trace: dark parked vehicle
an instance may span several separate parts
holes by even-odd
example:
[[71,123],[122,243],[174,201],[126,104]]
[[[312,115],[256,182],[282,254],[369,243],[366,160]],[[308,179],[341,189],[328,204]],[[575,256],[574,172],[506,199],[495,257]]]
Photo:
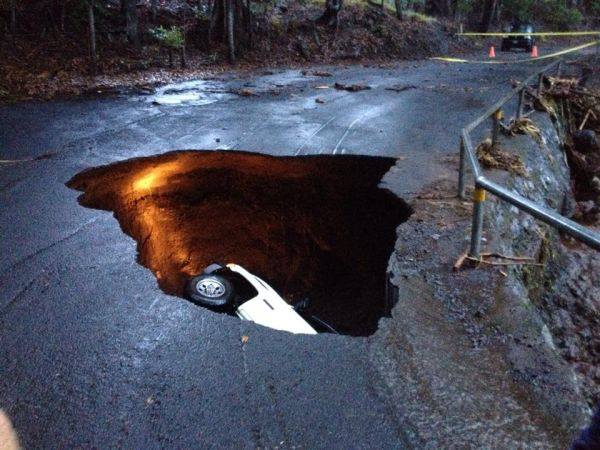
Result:
[[[501,50],[504,51],[509,51],[513,48],[521,48],[528,52],[532,51],[534,44],[536,46],[535,37],[531,35],[521,35],[517,36],[505,36],[502,41]],[[505,32],[510,33],[534,33],[534,27],[530,24],[514,23],[505,29]]]

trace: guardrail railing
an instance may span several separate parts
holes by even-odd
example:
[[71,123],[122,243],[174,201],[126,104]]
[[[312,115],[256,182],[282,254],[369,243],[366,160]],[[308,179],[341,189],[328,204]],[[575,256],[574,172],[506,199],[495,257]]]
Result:
[[492,144],[497,143],[503,106],[518,95],[518,100],[516,114],[517,119],[522,116],[525,97],[528,93],[528,88],[536,79],[538,83],[537,94],[542,94],[544,76],[556,68],[556,75],[560,76],[562,65],[562,60],[557,60],[526,79],[517,87],[497,102],[461,131],[460,160],[458,187],[458,194],[460,198],[465,198],[465,186],[467,165],[469,165],[474,178],[473,211],[470,249],[469,256],[480,259],[483,219],[486,191],[524,211],[536,218],[588,245],[596,250],[600,251],[600,234],[565,217],[554,211],[539,205],[517,193],[503,187],[485,177],[478,161],[471,139],[471,132],[489,118],[492,118]]

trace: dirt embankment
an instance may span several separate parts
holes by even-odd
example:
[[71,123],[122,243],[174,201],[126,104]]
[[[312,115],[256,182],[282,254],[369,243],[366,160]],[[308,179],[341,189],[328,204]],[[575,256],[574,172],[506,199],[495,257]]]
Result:
[[[72,95],[124,87],[147,87],[175,81],[204,77],[233,69],[227,62],[227,48],[216,41],[207,46],[205,25],[187,26],[186,41],[187,64],[185,69],[178,68],[178,59],[175,57],[175,68],[169,68],[167,53],[147,36],[141,49],[137,51],[124,41],[122,35],[99,31],[98,53],[99,59],[98,73],[92,76],[87,49],[87,35],[84,26],[70,34],[51,34],[41,39],[35,34],[17,35],[14,42],[10,39],[1,39],[0,47],[0,101],[34,98],[47,99],[63,95]],[[396,18],[393,12],[367,3],[346,5],[340,15],[340,24],[337,30],[315,26],[314,20],[322,13],[322,5],[291,3],[284,8],[275,8],[267,14],[257,17],[251,43],[247,48],[240,44],[237,69],[280,66],[299,66],[310,63],[365,62],[383,62],[401,59],[417,59],[458,49],[463,45],[451,33],[446,25],[435,20],[419,16],[408,17],[401,21]],[[170,23],[178,23],[173,11],[168,11]],[[189,10],[184,17],[194,17]]]
[[332,324],[342,332],[355,335],[367,335],[376,331],[379,318],[384,314],[385,278],[388,258],[393,248],[396,226],[407,219],[412,211],[406,203],[378,185],[382,177],[394,163],[394,159],[367,157],[325,157],[279,158],[235,152],[171,152],[164,155],[127,161],[83,172],[69,181],[69,186],[85,192],[80,199],[82,205],[113,211],[123,230],[138,242],[139,262],[153,271],[161,288],[167,293],[182,296],[187,279],[213,262],[237,263],[270,282],[291,303],[307,297],[311,300],[309,311]]

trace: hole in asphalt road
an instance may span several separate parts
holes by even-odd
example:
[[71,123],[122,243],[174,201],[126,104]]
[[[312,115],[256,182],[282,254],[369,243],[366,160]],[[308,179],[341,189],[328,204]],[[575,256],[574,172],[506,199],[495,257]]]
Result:
[[183,296],[186,281],[214,261],[239,264],[267,281],[290,303],[310,297],[309,313],[317,315],[347,335],[370,335],[376,330],[379,318],[385,314],[385,274],[396,236],[395,228],[410,216],[411,208],[401,199],[377,185],[396,160],[389,158],[346,156],[275,157],[242,152],[182,151],[121,162],[84,171],[68,182],[68,186],[84,192],[78,199],[83,206],[113,211],[124,232],[136,239],[138,246],[138,261],[154,273],[162,290],[169,294]]

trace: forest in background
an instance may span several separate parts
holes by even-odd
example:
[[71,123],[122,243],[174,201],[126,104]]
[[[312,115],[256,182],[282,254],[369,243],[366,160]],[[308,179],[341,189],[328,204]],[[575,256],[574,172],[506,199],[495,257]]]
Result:
[[540,29],[555,31],[594,27],[598,25],[600,14],[600,0],[260,0],[0,0],[0,56],[4,63],[0,69],[0,99],[35,96],[35,90],[45,90],[43,96],[49,97],[63,89],[65,83],[72,83],[75,75],[109,75],[137,73],[159,68],[168,71],[218,68],[229,63],[258,66],[345,61],[413,59],[456,50],[468,43],[458,42],[454,34],[460,28],[484,31],[497,29],[514,20],[531,21]]

